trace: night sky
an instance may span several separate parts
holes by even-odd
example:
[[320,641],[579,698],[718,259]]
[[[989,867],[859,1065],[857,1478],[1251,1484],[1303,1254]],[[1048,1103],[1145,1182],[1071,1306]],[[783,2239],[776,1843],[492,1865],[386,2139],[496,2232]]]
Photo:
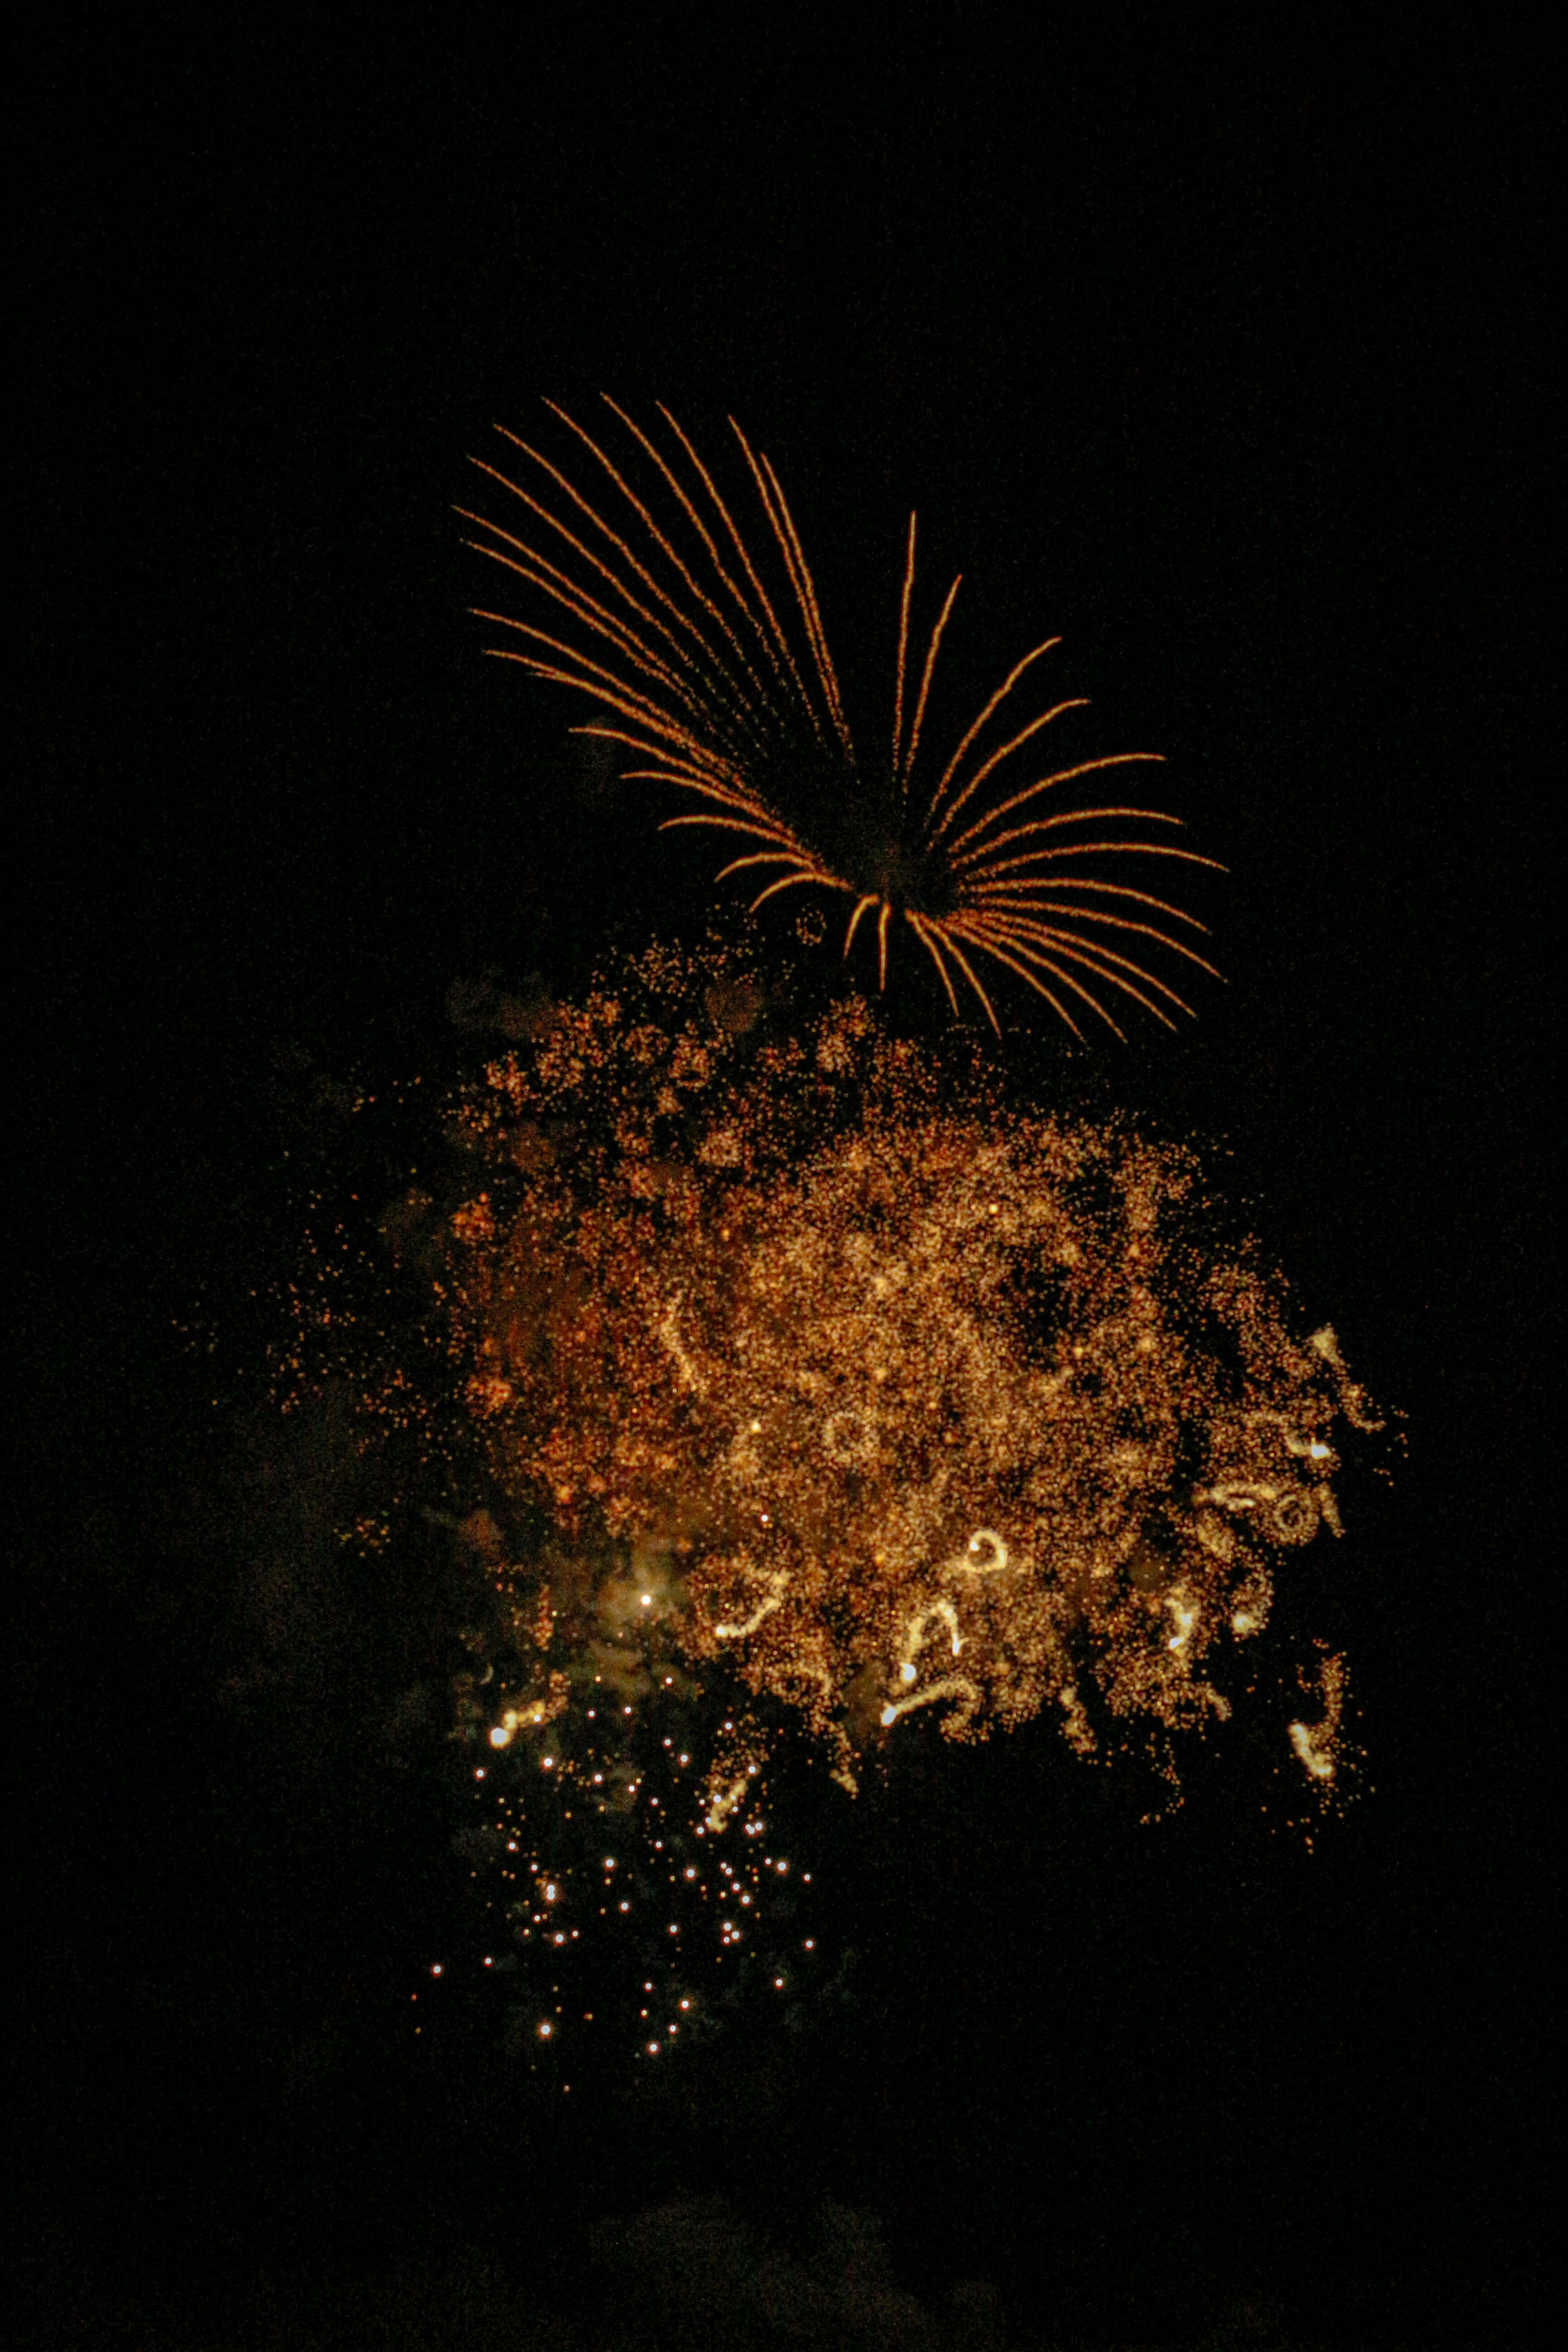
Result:
[[[1256,2341],[1544,2342],[1549,1694],[1560,1517],[1547,1383],[1547,871],[1561,755],[1545,739],[1546,133],[1538,65],[1465,10],[1379,34],[1176,31],[1112,11],[1019,35],[999,11],[773,12],[750,27],[597,9],[471,13],[453,29],[102,35],[59,16],[24,79],[22,731],[13,772],[13,1124],[20,1144],[8,1711],[21,1734],[8,2104],[23,2341],[351,2342],[383,2312],[397,2342],[509,2342],[510,2297],[584,2330],[658,2325],[660,2265],[591,2255],[593,2229],[704,2196],[715,2243],[748,2228],[821,2266],[823,2200],[855,2210],[947,2342],[1196,2340],[1249,2298]],[[738,417],[787,485],[852,693],[882,694],[907,514],[918,506],[927,579],[965,573],[950,657],[972,702],[1047,627],[1107,736],[1163,749],[1163,795],[1231,873],[1204,898],[1226,978],[1174,1038],[1146,1024],[1079,1078],[1225,1153],[1225,1181],[1408,1439],[1348,1475],[1346,1544],[1303,1569],[1303,1615],[1347,1647],[1366,1762],[1358,1801],[1305,1842],[1263,1814],[1273,1763],[1244,1735],[1205,1744],[1182,1811],[1149,1828],[1133,1779],[1081,1770],[1044,1733],[923,1765],[824,1845],[853,1990],[787,2052],[747,2028],[661,2104],[609,2077],[565,2120],[503,2058],[495,2008],[463,1991],[416,2059],[404,2007],[432,1958],[475,1948],[446,1750],[381,1735],[391,1695],[440,1675],[451,1598],[419,1562],[355,1580],[321,1549],[332,1465],[275,1423],[264,1368],[310,1202],[387,1188],[435,1129],[362,1130],[342,1099],[471,1067],[447,992],[485,973],[576,989],[605,950],[701,929],[711,866],[573,748],[566,699],[485,658],[469,605],[492,594],[452,515],[496,421],[531,431],[542,393],[585,412],[605,389],[645,415],[663,399],[708,446]],[[1003,2333],[952,2335],[952,2290],[991,2281]],[[1016,1002],[1032,1083],[1058,1045]]]

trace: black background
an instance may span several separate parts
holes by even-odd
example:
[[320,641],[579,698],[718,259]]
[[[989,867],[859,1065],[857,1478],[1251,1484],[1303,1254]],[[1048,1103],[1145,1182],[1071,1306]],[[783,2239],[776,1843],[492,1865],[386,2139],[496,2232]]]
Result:
[[[1459,10],[1340,34],[1095,14],[1019,32],[1002,11],[773,12],[748,25],[592,9],[468,15],[440,28],[100,34],[59,17],[24,76],[21,639],[29,679],[16,766],[13,1114],[21,1148],[12,1591],[25,1990],[12,1997],[24,2289],[39,2312],[255,2315],[258,2282],[390,2274],[409,2247],[474,2249],[567,2310],[586,2294],[581,2225],[691,2189],[782,2227],[827,2193],[880,2215],[898,2273],[928,2299],[975,2273],[997,2281],[1018,2332],[1186,2329],[1255,2288],[1320,2332],[1531,2342],[1543,2283],[1550,1589],[1559,1516],[1546,1398],[1546,896],[1560,752],[1544,749],[1544,133],[1537,63]],[[1229,1147],[1231,1180],[1374,1392],[1410,1416],[1395,1486],[1364,1486],[1333,1604],[1350,1633],[1371,1793],[1310,1848],[1263,1827],[1254,1757],[1205,1758],[1188,1811],[1157,1832],[1025,1742],[846,1841],[867,1873],[859,2012],[782,2083],[752,2050],[671,2121],[613,2101],[566,2126],[518,2109],[479,2019],[416,2081],[392,2023],[413,1972],[461,1912],[439,1776],[384,1772],[357,1733],[393,1633],[306,1594],[258,1631],[244,1520],[258,1452],[287,1487],[247,1395],[245,1299],[282,1268],[300,1216],[278,1073],[435,1070],[449,981],[492,966],[578,979],[599,946],[700,921],[706,872],[582,769],[551,696],[483,657],[453,507],[494,420],[530,429],[542,391],[583,410],[605,388],[643,414],[660,397],[710,446],[732,411],[779,466],[852,681],[886,665],[904,516],[919,505],[927,581],[964,571],[951,656],[971,700],[1047,625],[1117,737],[1165,750],[1170,798],[1232,872],[1211,908],[1227,982],[1181,1038],[1106,1050],[1107,1082]],[[257,1644],[279,1663],[248,1713],[223,1695]],[[222,1332],[212,1380],[175,1337],[207,1312]]]

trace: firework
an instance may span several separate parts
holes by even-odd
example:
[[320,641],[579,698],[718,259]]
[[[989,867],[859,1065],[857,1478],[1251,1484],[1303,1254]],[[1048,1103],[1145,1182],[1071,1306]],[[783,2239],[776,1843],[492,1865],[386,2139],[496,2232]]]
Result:
[[844,1997],[849,1945],[834,1928],[827,1807],[935,1741],[972,1744],[1044,1718],[1081,1759],[1140,1753],[1175,1788],[1185,1740],[1283,1695],[1268,1736],[1303,1817],[1341,1797],[1350,1759],[1347,1664],[1278,1605],[1305,1546],[1339,1538],[1342,1433],[1380,1427],[1330,1328],[1307,1328],[1185,1146],[1004,1098],[972,1032],[934,1061],[856,995],[809,1013],[742,952],[713,943],[622,960],[578,1003],[506,1000],[503,1052],[447,1103],[448,1161],[380,1220],[400,1274],[353,1257],[343,1229],[321,1236],[281,1369],[289,1393],[358,1399],[339,1536],[362,1553],[434,1538],[457,1549],[462,1628],[452,1675],[466,1850],[486,1914],[475,1948],[436,1959],[406,2013],[419,2041],[463,1981],[493,1981],[512,2044],[560,2092],[628,2053],[655,2073],[745,2009],[795,2023]]
[[[491,1066],[461,1114],[485,1180],[449,1220],[446,1286],[458,1376],[501,1491],[539,1506],[568,1542],[607,1537],[645,1563],[632,1617],[661,1628],[689,1673],[716,1669],[814,1737],[852,1789],[868,1751],[919,1717],[965,1741],[1052,1711],[1084,1754],[1138,1727],[1167,1736],[1229,1715],[1239,1650],[1267,1625],[1279,1562],[1324,1530],[1338,1536],[1336,1423],[1378,1427],[1328,1328],[1300,1339],[1251,1243],[1228,1242],[1192,1152],[1131,1129],[1005,1109],[980,1084],[962,1087],[880,1029],[865,1000],[851,998],[790,1036],[767,1033],[759,986],[723,959],[649,953]],[[709,1761],[702,1804],[712,1832],[743,1807],[769,1744],[758,1718]],[[1289,1727],[1294,1753],[1315,1781],[1332,1780],[1340,1701],[1330,1692],[1321,1725]],[[537,1674],[495,1717],[509,1740],[549,1705]],[[535,1578],[530,1589],[548,1627],[557,1602]]]
[[1215,864],[1163,836],[1180,820],[1141,805],[1061,806],[1065,789],[1092,775],[1157,761],[1154,752],[1116,752],[1031,772],[1043,731],[1084,704],[1080,696],[1054,699],[1016,724],[1037,664],[1061,641],[1049,636],[1017,660],[942,764],[921,753],[933,674],[960,581],[952,581],[920,661],[911,653],[917,522],[910,515],[899,614],[889,751],[865,761],[856,749],[803,541],[773,467],[731,419],[763,519],[758,551],[750,547],[712,474],[668,408],[664,448],[606,395],[607,405],[637,446],[624,466],[553,402],[548,404],[592,463],[597,505],[546,455],[510,432],[503,436],[528,469],[521,480],[479,460],[481,472],[518,503],[517,528],[461,509],[484,536],[471,542],[553,609],[550,626],[500,612],[480,614],[514,639],[490,650],[590,698],[603,713],[580,729],[636,755],[627,778],[673,785],[700,804],[665,821],[728,834],[739,849],[717,878],[743,874],[763,884],[752,905],[805,887],[848,899],[845,955],[868,920],[876,932],[879,985],[886,984],[890,929],[897,919],[930,958],[955,1015],[965,986],[997,1027],[993,1000],[974,966],[983,958],[1023,981],[1076,1032],[1086,1010],[1121,1034],[1104,996],[1115,991],[1167,1024],[1192,1007],[1141,960],[1152,944],[1213,974],[1189,936],[1205,927],[1167,899],[1102,872],[1107,858]]

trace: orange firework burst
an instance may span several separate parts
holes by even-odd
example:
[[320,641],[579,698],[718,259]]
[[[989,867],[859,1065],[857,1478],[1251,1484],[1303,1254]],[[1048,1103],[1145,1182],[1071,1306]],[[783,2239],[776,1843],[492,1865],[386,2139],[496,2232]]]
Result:
[[[1129,1128],[1010,1111],[881,1034],[865,999],[852,998],[790,1036],[765,1034],[761,987],[723,958],[650,950],[496,1063],[461,1105],[460,1129],[483,1184],[449,1220],[442,1282],[457,1370],[502,1491],[538,1497],[570,1543],[595,1524],[633,1549],[647,1623],[661,1618],[689,1664],[712,1662],[811,1727],[852,1785],[859,1752],[920,1710],[963,1740],[1059,1708],[1068,1740],[1087,1753],[1122,1725],[1194,1728],[1229,1713],[1234,1653],[1265,1629],[1279,1559],[1339,1523],[1333,1423],[1377,1427],[1327,1328],[1299,1339],[1252,1244],[1222,1239],[1191,1152]],[[1319,1780],[1333,1780],[1340,1700],[1327,1691],[1322,1723],[1290,1727],[1297,1759]],[[710,1827],[746,1790],[762,1748],[716,1766]],[[542,1686],[513,1697],[517,1723],[545,1702]]]
[[1152,751],[1103,754],[1033,774],[1017,764],[1037,737],[1085,698],[1057,699],[1016,728],[1003,709],[1058,636],[1031,647],[984,705],[928,790],[915,780],[934,667],[960,581],[948,590],[916,676],[910,636],[917,528],[911,513],[900,609],[889,755],[868,771],[857,752],[801,538],[772,463],[731,420],[765,519],[774,594],[707,466],[668,408],[659,411],[678,448],[667,453],[606,395],[649,467],[648,499],[586,429],[549,402],[607,480],[611,520],[544,454],[509,432],[540,493],[479,460],[480,469],[527,509],[529,538],[462,509],[486,538],[470,541],[558,608],[557,633],[506,614],[479,614],[530,642],[490,648],[539,677],[579,689],[609,714],[577,730],[626,747],[640,760],[626,777],[674,784],[703,804],[666,823],[721,830],[746,845],[716,878],[746,872],[763,883],[753,906],[794,887],[819,887],[849,899],[846,955],[865,919],[875,917],[879,984],[885,985],[890,926],[900,919],[930,957],[956,1015],[960,980],[1000,1026],[974,961],[985,957],[1024,981],[1080,1036],[1075,1010],[1089,1009],[1121,1035],[1101,994],[1117,990],[1166,1024],[1191,1006],[1138,958],[1150,941],[1212,974],[1215,968],[1167,926],[1205,927],[1169,901],[1100,872],[1106,857],[1217,864],[1163,839],[1121,834],[1121,826],[1175,827],[1181,820],[1142,806],[1058,806],[1062,789],[1092,773],[1159,760]]

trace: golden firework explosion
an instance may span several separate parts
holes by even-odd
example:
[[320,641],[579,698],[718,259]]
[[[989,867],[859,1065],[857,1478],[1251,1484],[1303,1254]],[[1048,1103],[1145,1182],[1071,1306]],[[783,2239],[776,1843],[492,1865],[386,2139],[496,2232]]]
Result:
[[[1334,1423],[1378,1428],[1327,1327],[1299,1338],[1253,1244],[1227,1240],[1192,1151],[1132,1129],[1005,1108],[981,1079],[959,1084],[853,997],[792,1028],[762,1021],[762,984],[721,950],[635,958],[576,1007],[556,1006],[464,1097],[460,1126],[482,1174],[449,1223],[446,1287],[463,1389],[503,1491],[538,1500],[568,1538],[594,1525],[634,1548],[636,1605],[691,1663],[720,1661],[827,1744],[847,1786],[866,1748],[919,1714],[967,1740],[1055,1709],[1072,1745],[1088,1753],[1122,1727],[1194,1727],[1229,1714],[1235,1652],[1265,1627],[1280,1557],[1339,1525]],[[1295,1755],[1316,1780],[1332,1780],[1342,1664],[1331,1660],[1322,1721],[1289,1727]],[[760,1751],[740,1740],[715,1765],[707,1797],[712,1828],[741,1801]],[[555,1705],[543,1685],[498,1700],[497,1735],[548,1721]],[[544,1650],[552,1601],[531,1591]]]
[[866,765],[857,751],[801,537],[773,465],[730,420],[766,521],[765,556],[752,553],[709,467],[667,407],[668,453],[606,394],[606,404],[637,443],[647,490],[565,411],[548,402],[606,482],[612,520],[545,454],[510,432],[503,436],[531,470],[524,481],[475,460],[526,512],[522,536],[493,518],[460,509],[484,536],[471,542],[556,610],[553,627],[493,611],[479,616],[528,642],[491,647],[538,677],[577,689],[608,714],[580,728],[635,753],[628,779],[673,784],[702,804],[666,824],[720,830],[746,845],[717,878],[745,873],[763,883],[754,905],[803,886],[848,898],[846,956],[865,918],[875,917],[879,985],[886,983],[889,927],[898,918],[929,955],[956,1016],[956,979],[968,984],[994,1028],[998,1018],[974,962],[984,957],[1026,982],[1076,1033],[1085,1007],[1121,1034],[1100,992],[1117,990],[1166,1024],[1191,1006],[1137,957],[1150,941],[1212,975],[1215,967],[1167,925],[1205,928],[1177,906],[1100,871],[1105,859],[1150,858],[1216,865],[1173,843],[1101,828],[1179,825],[1169,814],[1129,805],[1058,806],[1063,788],[1094,773],[1157,760],[1155,752],[1123,752],[1081,759],[1031,775],[1018,764],[1042,731],[1085,701],[1060,698],[1012,729],[1004,707],[1059,637],[1044,639],[1016,663],[965,730],[928,791],[915,778],[935,666],[960,580],[948,590],[916,676],[910,646],[917,524],[910,514],[900,606],[889,755]]

